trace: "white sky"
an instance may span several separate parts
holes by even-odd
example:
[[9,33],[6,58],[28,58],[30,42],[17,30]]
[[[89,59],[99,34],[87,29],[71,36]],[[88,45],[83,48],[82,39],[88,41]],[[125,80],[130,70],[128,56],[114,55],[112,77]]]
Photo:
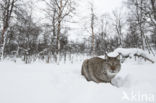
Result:
[[78,8],[82,11],[85,11],[90,8],[86,6],[90,6],[88,4],[89,2],[93,2],[94,6],[95,9],[98,14],[102,14],[107,12],[111,12],[112,10],[117,8],[121,6],[122,4],[122,0],[79,0],[80,8]]
[[[126,1],[124,0],[78,0],[80,1],[76,0],[76,2],[78,2],[76,10],[77,14],[74,17],[74,21],[79,22],[75,24],[70,24],[71,27],[76,29],[74,29],[74,30],[70,32],[71,34],[69,35],[69,39],[80,39],[84,38],[87,33],[82,30],[83,26],[82,23],[84,18],[88,18],[87,17],[89,14],[90,13],[89,8],[89,2],[93,2],[95,10],[96,15],[100,16],[101,15],[105,13],[111,13],[113,9],[114,10],[118,8],[121,8],[122,6],[122,1]],[[37,20],[40,19],[42,20],[41,21],[39,20],[41,22],[45,21],[43,20],[40,18],[44,18],[44,12],[39,9],[41,9],[45,8],[45,5],[43,3],[39,2],[41,0],[36,0],[35,7],[35,17],[37,17],[36,21]]]

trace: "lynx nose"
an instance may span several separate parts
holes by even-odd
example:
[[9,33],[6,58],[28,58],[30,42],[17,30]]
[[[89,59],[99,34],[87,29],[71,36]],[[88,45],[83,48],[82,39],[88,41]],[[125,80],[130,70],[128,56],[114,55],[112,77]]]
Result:
[[115,70],[115,66],[111,66],[111,69],[114,70]]

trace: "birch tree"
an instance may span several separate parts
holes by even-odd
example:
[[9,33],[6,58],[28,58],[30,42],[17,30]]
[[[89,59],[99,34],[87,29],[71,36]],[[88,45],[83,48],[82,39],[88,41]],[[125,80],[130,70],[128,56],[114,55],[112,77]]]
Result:
[[57,60],[59,57],[61,46],[60,42],[60,38],[63,28],[63,24],[67,18],[68,20],[70,16],[71,17],[74,13],[75,7],[74,8],[75,4],[75,1],[71,0],[50,0],[49,2],[45,0],[43,1],[46,2],[46,3],[48,7],[47,9],[48,13],[52,14],[50,15],[52,19],[51,19],[52,21],[53,35],[56,35],[56,51],[58,58],[57,56]]
[[90,7],[91,5],[90,10],[91,12],[90,17],[90,21],[91,35],[91,39],[92,37],[91,44],[91,54],[94,55],[95,55],[95,34],[94,30],[95,22],[95,18],[94,7],[92,3],[90,3]]
[[5,46],[7,39],[7,33],[10,25],[10,21],[12,17],[13,11],[15,7],[15,3],[19,0],[0,0],[0,11],[2,15],[2,26],[1,35],[1,39],[0,44],[2,44],[1,53],[1,61],[4,57],[4,52]]
[[113,25],[117,34],[119,38],[119,44],[122,48],[123,46],[123,27],[124,25],[121,11],[117,10],[114,10],[113,12],[113,16],[112,21],[113,19]]
[[145,0],[131,0],[129,1],[128,2],[129,8],[131,13],[130,14],[131,17],[129,17],[133,19],[131,19],[133,23],[134,21],[135,23],[135,24],[138,29],[138,31],[140,35],[142,41],[141,42],[142,46],[141,44],[142,47],[141,47],[143,50],[147,48],[148,50],[150,49],[148,40],[146,35],[145,35],[147,30],[146,23],[147,22],[145,18],[146,18],[146,16],[144,12],[146,5],[147,1]]
[[15,3],[19,0],[0,0],[0,9],[2,13],[2,24],[3,22],[2,27],[3,25],[2,30],[1,35],[2,33],[1,38],[1,44],[3,44],[5,35],[7,33],[5,33],[9,27],[10,23],[10,20],[12,16],[14,7],[15,7]]

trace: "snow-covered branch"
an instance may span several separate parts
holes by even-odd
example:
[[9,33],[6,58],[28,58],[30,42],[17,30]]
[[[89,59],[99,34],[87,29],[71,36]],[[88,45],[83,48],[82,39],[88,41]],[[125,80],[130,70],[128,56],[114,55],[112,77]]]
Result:
[[115,57],[115,56],[119,55],[123,58],[129,58],[136,57],[140,58],[140,57],[152,63],[154,63],[154,61],[150,58],[149,54],[150,55],[149,53],[141,49],[135,48],[117,48],[117,49],[107,55],[111,56]]

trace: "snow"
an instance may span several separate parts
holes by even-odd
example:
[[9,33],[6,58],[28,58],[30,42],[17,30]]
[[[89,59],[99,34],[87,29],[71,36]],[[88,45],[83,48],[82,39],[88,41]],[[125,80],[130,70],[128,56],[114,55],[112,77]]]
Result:
[[153,61],[155,59],[155,55],[154,57],[153,55],[148,53],[148,52],[138,48],[118,48],[116,49],[112,52],[108,53],[108,56],[115,57],[119,55],[120,54],[123,56],[128,56],[133,59],[134,59],[134,56],[135,54],[143,56],[147,58],[148,58]]
[[[132,60],[128,59],[122,65],[121,71],[117,75],[112,81],[112,85],[108,83],[99,83],[99,84],[92,82],[87,82],[83,76],[81,76],[81,66],[84,58],[78,59],[78,55],[76,60],[74,60],[72,64],[71,62],[63,63],[63,62],[59,65],[53,64],[49,64],[38,62],[30,64],[25,64],[21,62],[14,63],[8,61],[0,62],[0,103],[134,103],[132,102],[139,103],[155,103],[156,99],[156,74],[155,76],[156,70],[156,64],[152,64],[147,62],[142,61],[132,62]],[[147,99],[139,99],[145,95]],[[125,95],[127,95],[128,99],[125,98]],[[132,96],[135,95],[135,98]]]
[[146,56],[150,55],[149,54],[148,52],[138,48],[118,48],[116,49],[112,52],[107,55],[112,56],[117,56],[119,53],[123,55],[124,56],[128,56],[129,55],[131,57],[135,54]]

